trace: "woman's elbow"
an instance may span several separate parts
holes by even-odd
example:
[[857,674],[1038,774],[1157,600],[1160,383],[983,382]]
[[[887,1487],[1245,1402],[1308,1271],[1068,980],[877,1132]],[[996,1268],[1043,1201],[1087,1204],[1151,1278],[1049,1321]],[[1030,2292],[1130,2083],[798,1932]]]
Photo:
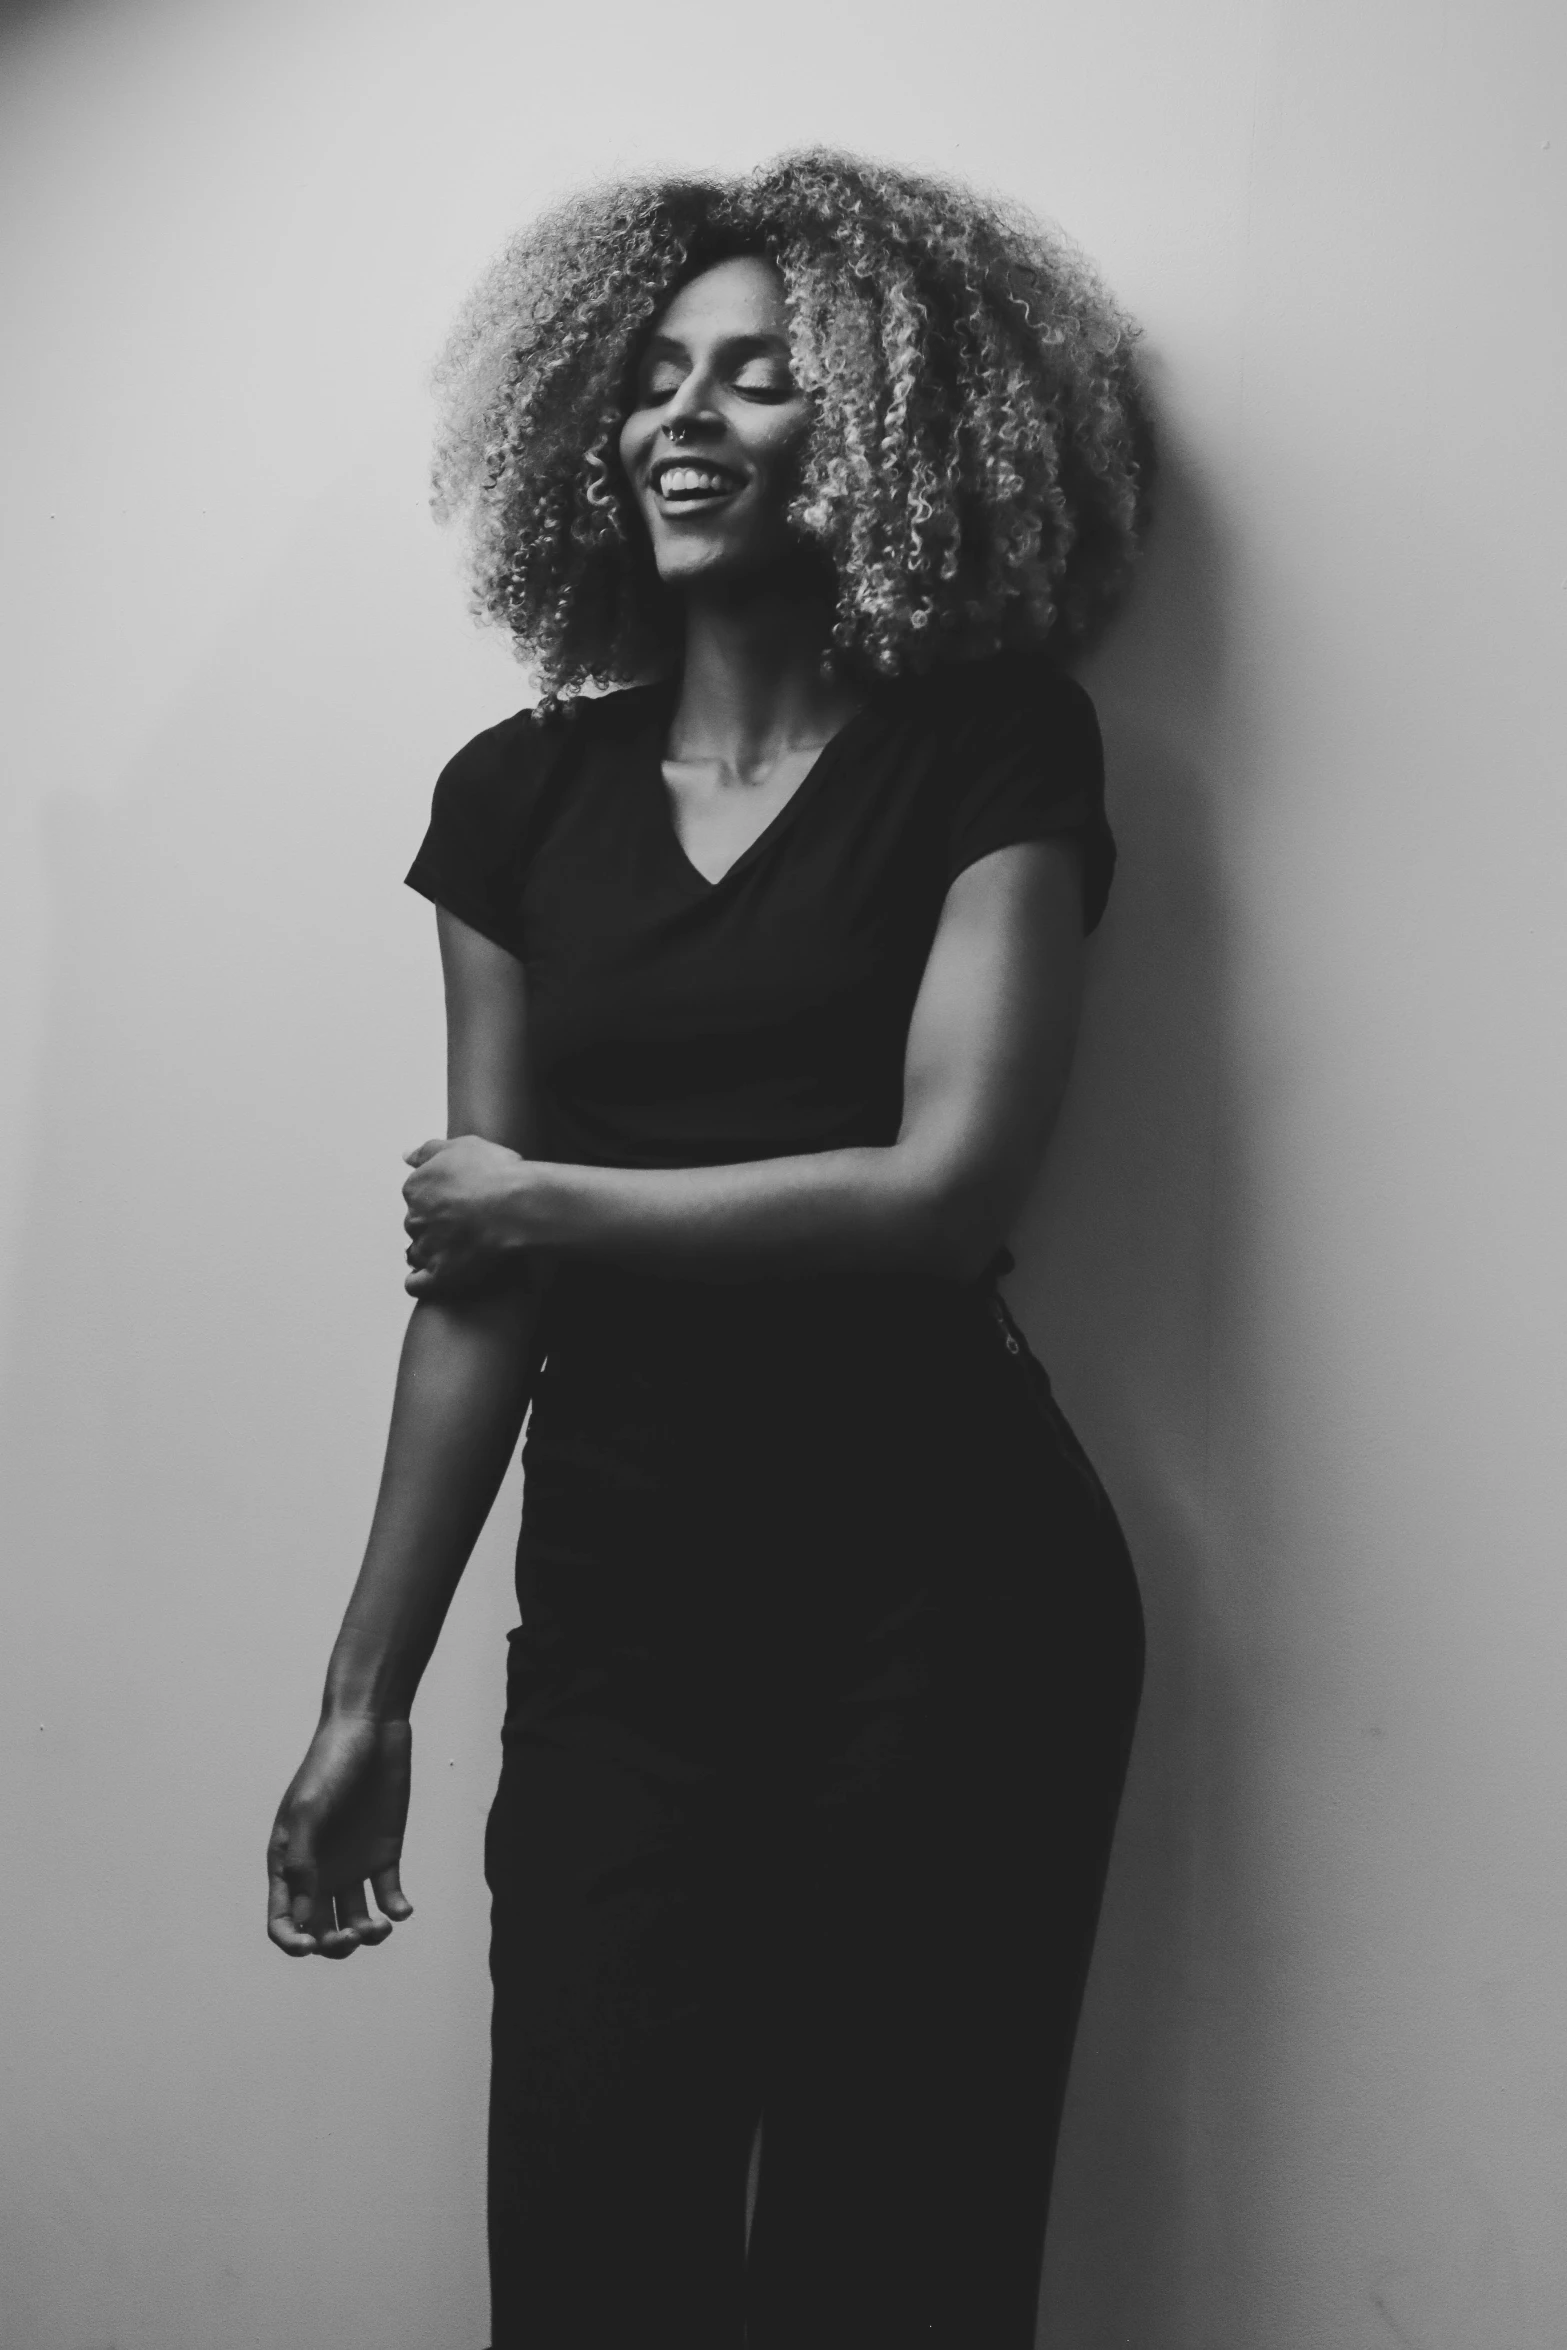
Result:
[[1005,1231],[985,1188],[959,1179],[934,1180],[921,1186],[911,1232],[918,1269],[943,1281],[966,1286],[980,1280],[1004,1244]]

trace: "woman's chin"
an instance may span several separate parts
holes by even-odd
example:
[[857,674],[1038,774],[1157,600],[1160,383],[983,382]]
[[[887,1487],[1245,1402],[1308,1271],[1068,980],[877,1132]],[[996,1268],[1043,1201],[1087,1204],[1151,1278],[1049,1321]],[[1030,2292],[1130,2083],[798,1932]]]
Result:
[[656,562],[661,586],[675,595],[754,597],[758,594],[818,594],[822,586],[820,557],[791,540],[783,545],[764,548],[689,543],[657,549]]
[[720,583],[752,576],[767,563],[759,551],[725,542],[716,535],[699,537],[694,533],[687,537],[667,540],[655,550],[661,584],[676,589],[699,582]]

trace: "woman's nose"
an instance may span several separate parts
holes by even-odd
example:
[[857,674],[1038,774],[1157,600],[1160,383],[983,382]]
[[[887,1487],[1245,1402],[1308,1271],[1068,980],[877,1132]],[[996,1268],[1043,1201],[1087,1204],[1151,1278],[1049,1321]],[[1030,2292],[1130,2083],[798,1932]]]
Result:
[[696,439],[711,431],[718,422],[703,393],[692,389],[692,378],[670,401],[663,414],[662,426],[669,438],[676,441]]

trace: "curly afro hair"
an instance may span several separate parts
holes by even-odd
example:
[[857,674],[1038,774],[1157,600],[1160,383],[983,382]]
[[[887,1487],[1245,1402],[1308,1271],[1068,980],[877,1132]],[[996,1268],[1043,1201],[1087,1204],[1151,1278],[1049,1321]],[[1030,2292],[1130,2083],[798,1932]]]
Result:
[[805,151],[730,181],[649,180],[585,190],[512,240],[470,297],[435,372],[444,409],[434,468],[435,513],[470,523],[475,613],[505,626],[552,701],[586,686],[631,683],[665,669],[678,652],[678,615],[660,584],[617,454],[642,345],[674,292],[705,268],[739,252],[767,256],[782,277],[796,376],[815,406],[790,522],[825,557],[836,592],[832,643],[849,668],[888,678],[1030,642],[1073,657],[1108,618],[1124,590],[1145,517],[1153,441],[1133,359],[1138,330],[1060,233],[961,186],[832,152]]

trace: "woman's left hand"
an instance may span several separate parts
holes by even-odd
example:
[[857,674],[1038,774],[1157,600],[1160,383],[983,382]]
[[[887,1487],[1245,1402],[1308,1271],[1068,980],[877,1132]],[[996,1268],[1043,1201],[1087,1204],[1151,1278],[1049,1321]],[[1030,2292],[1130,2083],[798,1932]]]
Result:
[[428,1140],[405,1156],[413,1171],[403,1185],[408,1236],[406,1291],[416,1296],[459,1293],[485,1287],[515,1268],[527,1242],[524,1215],[528,1161],[513,1150],[473,1135]]

